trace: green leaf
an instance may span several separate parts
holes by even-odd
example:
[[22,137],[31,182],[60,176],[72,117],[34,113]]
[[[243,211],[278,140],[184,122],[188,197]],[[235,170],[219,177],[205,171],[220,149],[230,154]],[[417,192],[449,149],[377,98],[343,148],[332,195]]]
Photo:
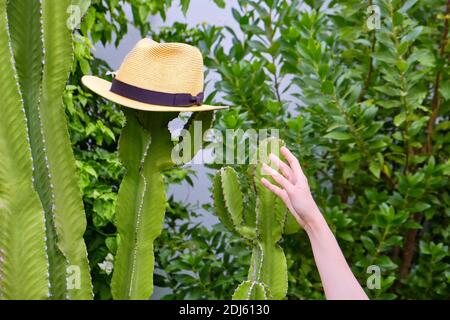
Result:
[[439,91],[440,93],[445,100],[448,101],[450,100],[450,80],[449,80],[442,82]]
[[396,58],[390,51],[386,50],[381,50],[372,54],[372,57],[376,59],[377,60],[384,62],[388,64],[395,64],[396,62]]
[[386,270],[392,270],[397,268],[397,264],[396,264],[387,256],[383,255],[383,256],[378,257],[376,263],[378,265],[383,269]]
[[341,161],[344,162],[352,162],[361,158],[362,156],[362,154],[360,152],[356,151],[352,152],[350,152],[342,155],[340,158]]
[[328,94],[329,95],[333,94],[334,90],[334,87],[332,82],[328,80],[323,82],[322,87],[321,89],[324,94]]
[[421,34],[423,30],[423,26],[418,26],[414,28],[407,34],[402,38],[401,42],[412,42]]
[[403,227],[406,229],[415,229],[417,230],[422,228],[422,225],[417,222],[413,220],[409,220],[405,223],[404,223]]
[[397,59],[396,65],[399,71],[403,73],[407,70],[409,66],[407,62],[405,60],[401,59],[399,59],[398,61]]
[[376,249],[373,241],[370,237],[363,235],[362,234],[360,238],[364,246],[370,253],[374,253]]
[[187,12],[189,8],[190,0],[181,0],[180,3],[182,10],[183,13],[186,17]]
[[399,12],[404,14],[418,2],[418,0],[409,0],[405,2],[402,7],[398,10]]
[[411,209],[411,212],[422,212],[430,208],[432,206],[428,203],[424,202],[417,202],[416,204],[415,202]]
[[380,178],[381,167],[380,163],[379,163],[375,161],[371,161],[369,165],[369,169],[372,174],[378,179]]
[[275,115],[282,109],[283,104],[281,102],[274,100],[269,100],[267,103],[267,107],[268,111]]
[[329,138],[335,140],[343,141],[348,140],[352,138],[352,135],[346,132],[338,131],[332,131],[324,136],[324,138]]
[[[142,5],[138,7],[138,9],[139,17],[142,22],[146,21],[147,17],[148,19],[149,12],[150,12],[148,7]],[[186,7],[186,12],[184,7],[183,6],[183,13],[186,14],[187,9]]]
[[225,8],[226,6],[225,0],[214,0],[214,1],[217,5],[217,6],[221,8]]
[[433,54],[430,50],[426,49],[421,49],[423,50],[417,50],[411,54],[412,55],[408,58],[408,62],[419,61],[423,66],[428,67],[434,67],[436,62],[435,56]]
[[394,125],[398,127],[406,120],[406,113],[404,112],[402,112],[398,114],[394,117]]

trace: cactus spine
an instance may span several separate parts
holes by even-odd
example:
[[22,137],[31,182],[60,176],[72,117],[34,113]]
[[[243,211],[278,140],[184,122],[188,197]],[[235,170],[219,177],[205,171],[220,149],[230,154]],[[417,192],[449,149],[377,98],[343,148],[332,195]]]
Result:
[[[234,294],[233,299],[250,299],[254,300],[269,299],[283,299],[286,295],[288,286],[287,267],[286,259],[283,251],[279,244],[283,234],[289,229],[294,233],[298,229],[289,225],[293,223],[292,219],[287,220],[287,210],[282,200],[265,188],[260,181],[262,176],[261,165],[267,161],[262,160],[249,168],[250,178],[250,185],[253,192],[247,195],[243,194],[240,187],[239,176],[232,167],[223,167],[216,175],[213,182],[215,211],[220,220],[227,228],[236,233],[248,241],[252,249],[252,255],[248,279],[239,285]],[[268,150],[274,150],[278,152],[283,142],[272,137],[261,142],[257,155],[266,155]],[[262,156],[263,160],[268,157]]]

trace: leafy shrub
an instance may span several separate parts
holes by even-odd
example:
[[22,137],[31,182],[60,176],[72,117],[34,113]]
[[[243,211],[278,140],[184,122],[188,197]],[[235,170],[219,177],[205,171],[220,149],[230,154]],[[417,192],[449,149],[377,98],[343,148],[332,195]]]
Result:
[[[449,257],[448,253],[449,217],[448,111],[449,107],[447,20],[432,18],[448,14],[449,6],[443,1],[373,1],[381,10],[381,29],[369,31],[365,25],[367,4],[355,1],[332,1],[327,7],[319,2],[306,1],[309,10],[298,10],[298,1],[239,1],[239,9],[231,9],[245,36],[240,37],[227,28],[233,39],[233,47],[226,53],[219,43],[211,54],[211,66],[221,75],[216,88],[233,107],[219,115],[218,129],[271,127],[280,129],[280,135],[297,155],[303,164],[319,206],[333,229],[351,266],[363,285],[368,277],[367,268],[375,264],[381,268],[381,290],[367,290],[371,298],[444,298],[448,296]],[[305,234],[300,234],[290,243],[290,298],[317,298],[318,280]]]
[[165,226],[161,235],[155,242],[157,269],[155,276],[155,285],[164,288],[168,288],[171,292],[162,297],[162,299],[230,299],[238,283],[242,282],[247,275],[251,252],[247,250],[243,241],[228,231],[219,223],[210,230],[198,222],[194,224],[193,219],[198,220],[199,216],[190,206],[170,201],[166,213]]
[[[279,128],[281,137],[296,154],[303,165],[318,204],[337,237],[348,261],[363,286],[368,278],[367,267],[374,264],[381,268],[382,289],[366,291],[371,298],[398,299],[441,299],[449,296],[449,168],[449,106],[450,97],[448,27],[449,6],[445,0],[410,1],[333,1],[326,3],[311,0],[300,3],[294,0],[239,0],[231,7],[228,3],[224,10],[230,10],[240,29],[203,25],[191,29],[179,23],[155,32],[134,14],[134,23],[142,32],[162,41],[185,41],[202,48],[209,73],[219,77],[209,98],[233,106],[228,110],[217,113],[215,128],[220,129]],[[115,35],[117,45],[127,30],[125,16],[118,1],[104,1],[93,5],[81,28],[81,36],[76,48],[77,70],[68,89],[76,111],[67,108],[71,121],[70,127],[85,185],[85,202],[89,216],[89,230],[86,235],[97,297],[108,298],[109,277],[96,265],[110,252],[114,253],[115,230],[109,210],[122,174],[114,152],[122,118],[115,107],[85,92],[76,80],[91,68],[96,74],[104,74],[108,67],[89,53],[88,35],[96,34],[92,41],[111,42]],[[211,232],[189,221],[197,214],[172,201],[168,208],[166,229],[158,241],[157,265],[165,271],[157,273],[156,284],[173,289],[165,298],[229,298],[237,284],[244,279],[250,258],[236,254],[244,244],[217,225]],[[289,299],[324,298],[306,234],[300,232],[283,239],[289,272]],[[366,23],[368,4],[379,6],[381,14],[381,29],[369,30]],[[137,1],[127,1],[134,5],[133,12],[150,12]],[[102,22],[110,5],[115,11],[110,22]],[[232,40],[231,48],[225,49],[222,45],[225,36]],[[245,172],[245,166],[235,166],[236,171]]]

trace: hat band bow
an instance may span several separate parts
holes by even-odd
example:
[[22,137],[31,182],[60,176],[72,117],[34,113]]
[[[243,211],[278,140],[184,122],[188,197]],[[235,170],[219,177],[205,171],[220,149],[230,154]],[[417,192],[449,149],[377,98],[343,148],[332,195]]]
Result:
[[131,85],[114,78],[112,84],[110,91],[123,97],[144,103],[157,105],[179,107],[186,107],[196,105],[202,105],[205,93],[201,92],[195,96],[187,93],[175,93],[177,94],[154,91],[141,88]]

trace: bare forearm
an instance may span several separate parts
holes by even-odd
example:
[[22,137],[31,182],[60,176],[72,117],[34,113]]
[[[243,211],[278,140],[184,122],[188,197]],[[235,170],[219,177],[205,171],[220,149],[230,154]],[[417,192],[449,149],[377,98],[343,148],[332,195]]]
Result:
[[281,174],[266,164],[263,165],[264,171],[269,174],[278,185],[273,184],[264,178],[261,180],[264,185],[282,199],[299,224],[306,230],[310,239],[316,264],[318,268],[327,299],[368,299],[368,298],[351,271],[334,236],[318,208],[312,196],[307,179],[298,161],[295,157],[286,147],[282,147],[281,152],[289,164],[289,166],[276,156],[271,153],[270,160],[279,169]]
[[368,298],[350,269],[334,236],[321,214],[319,214],[316,219],[304,227],[309,237],[317,267],[321,278],[325,293],[327,299],[332,300],[339,299],[360,300]]

